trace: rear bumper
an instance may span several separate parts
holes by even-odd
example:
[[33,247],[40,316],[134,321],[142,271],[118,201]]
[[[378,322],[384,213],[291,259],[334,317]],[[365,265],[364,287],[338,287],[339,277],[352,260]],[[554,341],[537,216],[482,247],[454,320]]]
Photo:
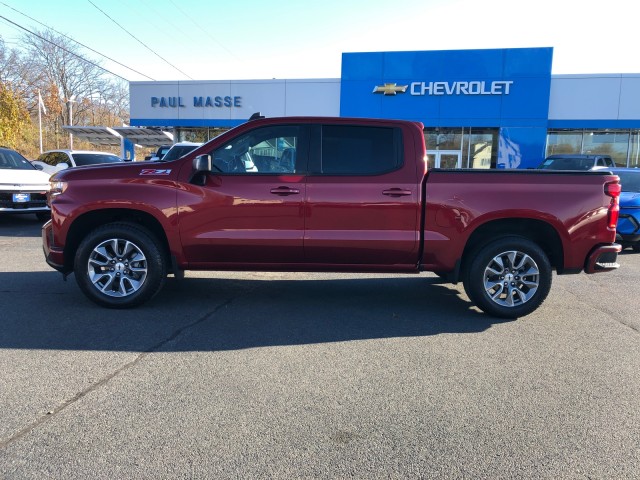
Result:
[[601,245],[594,248],[588,256],[585,265],[585,270],[586,274],[605,272],[619,268],[619,263],[617,263],[617,255],[622,249],[621,245],[615,243],[611,244]]

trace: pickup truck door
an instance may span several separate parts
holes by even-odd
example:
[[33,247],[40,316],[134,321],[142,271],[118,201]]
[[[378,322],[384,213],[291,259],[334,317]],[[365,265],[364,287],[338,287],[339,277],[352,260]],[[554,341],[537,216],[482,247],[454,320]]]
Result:
[[319,263],[357,269],[382,269],[393,265],[396,270],[403,264],[410,270],[415,269],[418,262],[419,242],[421,185],[422,173],[418,173],[417,158],[407,152],[414,152],[414,145],[403,141],[403,130],[397,127],[371,126],[352,126],[339,124],[317,126],[312,133],[309,174],[307,181],[307,201],[304,246],[306,263]]
[[264,127],[247,132],[211,150],[214,168],[206,177],[206,183],[201,187],[188,182],[178,194],[178,207],[181,239],[185,256],[191,267],[237,268],[243,264],[250,268],[255,265],[301,263],[303,258],[305,175],[308,146],[308,127],[279,125]]

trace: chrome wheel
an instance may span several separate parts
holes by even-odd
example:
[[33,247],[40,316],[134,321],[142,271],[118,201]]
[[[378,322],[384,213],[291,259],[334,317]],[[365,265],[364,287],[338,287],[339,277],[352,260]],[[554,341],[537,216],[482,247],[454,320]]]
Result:
[[90,253],[87,266],[90,282],[100,292],[111,297],[126,297],[135,293],[143,286],[148,274],[147,260],[140,247],[128,240],[113,238],[99,243]]
[[503,252],[493,257],[484,270],[483,279],[485,292],[495,304],[506,307],[516,307],[529,301],[536,293],[540,284],[540,272],[537,264],[531,256],[519,251],[512,250]]

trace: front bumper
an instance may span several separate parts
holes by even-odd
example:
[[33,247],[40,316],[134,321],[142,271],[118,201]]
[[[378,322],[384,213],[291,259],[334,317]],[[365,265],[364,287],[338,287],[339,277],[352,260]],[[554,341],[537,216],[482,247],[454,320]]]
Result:
[[604,272],[614,270],[620,267],[619,263],[617,263],[617,255],[622,249],[622,245],[614,243],[612,244],[601,245],[594,248],[588,256],[585,265],[585,271],[587,274]]
[[53,268],[63,273],[69,273],[69,269],[65,267],[64,256],[64,252],[62,248],[55,245],[54,241],[52,221],[48,220],[42,227],[41,234],[42,234],[43,250],[46,262]]

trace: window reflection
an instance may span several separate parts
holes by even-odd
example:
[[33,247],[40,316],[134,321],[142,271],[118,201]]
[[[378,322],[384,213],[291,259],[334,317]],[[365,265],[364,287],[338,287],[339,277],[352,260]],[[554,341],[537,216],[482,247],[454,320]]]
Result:
[[617,166],[640,166],[638,158],[639,154],[638,138],[640,131],[618,130],[563,130],[561,131],[549,131],[547,137],[546,156],[557,154],[568,154],[575,153],[580,154],[607,155],[611,156]]
[[430,167],[435,163],[435,151],[457,151],[461,153],[461,168],[495,168],[498,154],[498,128],[475,128],[467,127],[441,128],[426,128],[424,133]]
[[640,129],[632,133],[631,142],[629,156],[629,167],[640,168]]

